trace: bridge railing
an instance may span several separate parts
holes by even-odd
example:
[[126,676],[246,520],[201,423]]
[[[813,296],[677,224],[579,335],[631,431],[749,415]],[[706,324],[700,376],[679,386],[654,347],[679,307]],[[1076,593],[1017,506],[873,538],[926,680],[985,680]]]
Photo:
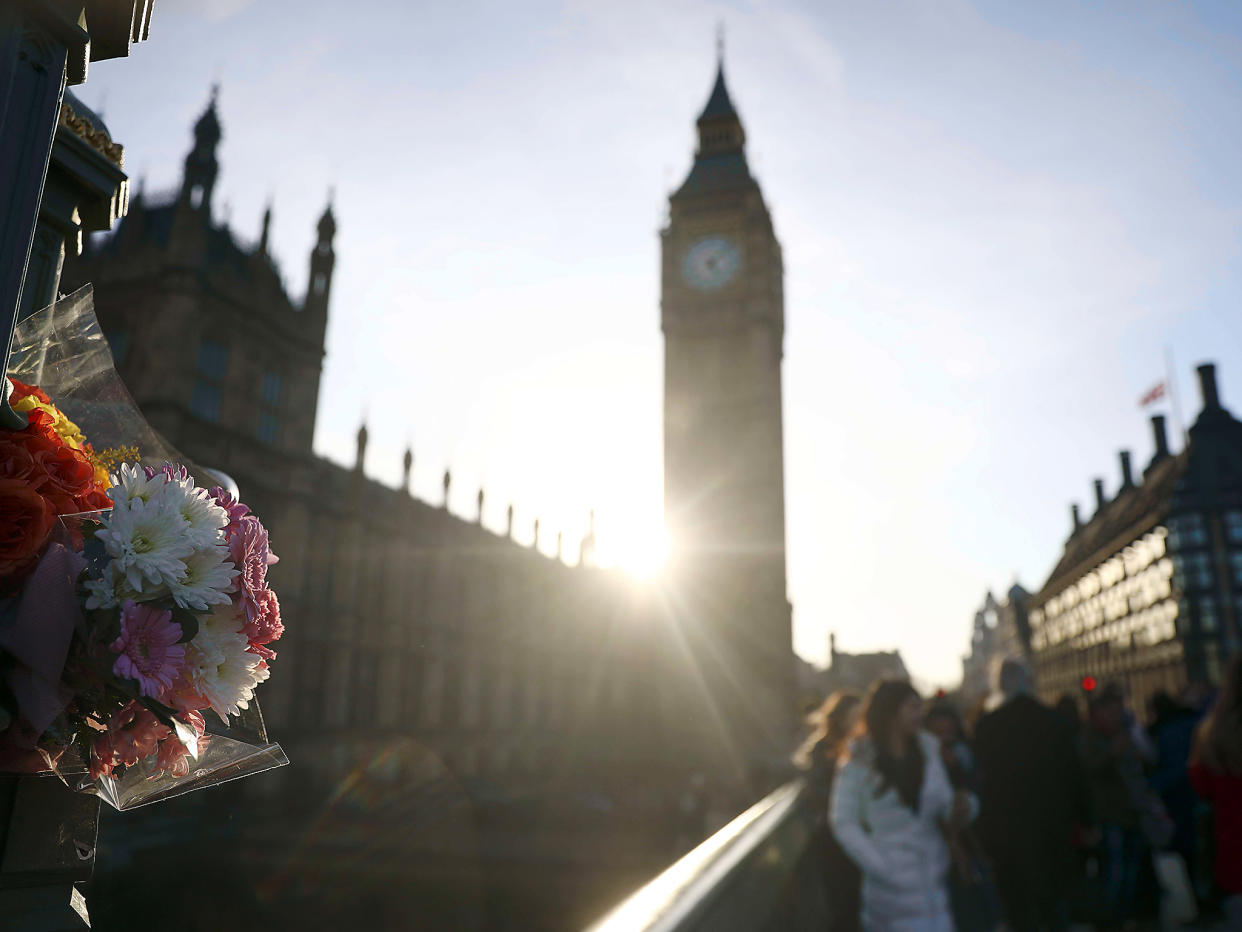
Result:
[[812,843],[821,814],[813,810],[802,781],[794,781],[779,788],[719,830],[592,925],[586,932],[768,932],[810,932],[827,926],[827,906],[822,864]]

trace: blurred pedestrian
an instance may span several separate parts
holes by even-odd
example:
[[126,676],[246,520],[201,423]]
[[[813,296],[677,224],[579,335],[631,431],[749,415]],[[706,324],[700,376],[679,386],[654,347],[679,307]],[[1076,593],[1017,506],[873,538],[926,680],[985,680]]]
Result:
[[929,707],[924,717],[924,728],[938,739],[942,759],[954,789],[975,790],[975,757],[970,747],[960,713],[952,703],[944,699],[937,699]]
[[920,729],[922,703],[916,690],[905,680],[882,680],[872,687],[863,708],[863,734],[849,743],[848,755],[836,779],[831,804],[831,822],[839,842],[862,871],[862,928],[868,932],[953,932],[947,885],[950,857],[943,827],[966,825],[977,811],[977,802],[970,794],[953,790],[940,756],[938,740]]
[[1061,716],[1069,727],[1072,735],[1076,742],[1081,725],[1082,716],[1078,699],[1072,693],[1065,693],[1058,699],[1053,708],[1056,713]]
[[1223,904],[1229,930],[1242,929],[1242,655],[1230,661],[1224,683],[1213,705],[1197,730],[1190,760],[1189,777],[1194,789],[1212,805],[1215,840],[1215,878],[1224,898]]
[[810,863],[825,894],[826,929],[832,932],[855,932],[859,929],[861,905],[861,874],[835,837],[828,819],[828,810],[841,757],[857,726],[861,710],[861,698],[852,691],[842,690],[834,693],[808,718],[814,729],[795,757],[795,763],[807,773],[809,802],[819,821],[810,843]]
[[1145,834],[1145,819],[1155,816],[1150,804],[1160,805],[1153,795],[1147,799],[1143,768],[1147,748],[1136,740],[1137,731],[1126,709],[1122,692],[1114,685],[1109,685],[1092,694],[1088,707],[1088,720],[1080,738],[1084,764],[1086,768],[1092,808],[1099,828],[1099,924],[1103,929],[1118,928],[1139,918],[1140,876],[1150,862],[1151,845]]
[[[949,890],[952,915],[958,932],[991,932],[1001,921],[1002,913],[990,863],[976,834],[967,826],[946,830],[952,865],[949,877]],[[975,761],[961,717],[955,705],[944,698],[938,698],[929,706],[924,718],[924,727],[939,740],[942,761],[954,790],[977,791]]]
[[1087,784],[1070,725],[1064,716],[1033,699],[1031,677],[1021,661],[1009,658],[999,666],[997,687],[1002,702],[978,721],[975,731],[975,753],[979,771],[980,803],[979,832],[991,859],[1007,923],[1016,932],[1041,929],[1058,930],[1068,928],[1068,896],[1073,886],[1073,837],[1075,826],[1089,823]]
[[1149,773],[1149,781],[1175,825],[1170,848],[1182,857],[1188,876],[1194,876],[1197,844],[1196,831],[1196,798],[1188,777],[1187,762],[1191,755],[1194,735],[1199,717],[1193,710],[1181,704],[1164,691],[1158,691],[1151,700],[1152,722],[1148,730],[1155,752],[1155,762]]

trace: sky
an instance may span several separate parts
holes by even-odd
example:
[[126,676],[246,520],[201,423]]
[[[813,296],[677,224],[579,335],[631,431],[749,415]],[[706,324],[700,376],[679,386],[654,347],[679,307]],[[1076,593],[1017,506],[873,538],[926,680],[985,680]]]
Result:
[[920,685],[953,684],[986,591],[1041,587],[1068,537],[1071,500],[1093,511],[1092,477],[1119,486],[1118,450],[1133,449],[1139,470],[1152,455],[1149,414],[1178,415],[1169,402],[1141,410],[1137,399],[1171,370],[1184,421],[1200,410],[1195,364],[1215,361],[1224,404],[1242,410],[1239,244],[1242,200],[1242,10],[1226,4],[1120,2],[712,2],[701,0],[434,3],[318,0],[159,0],[148,40],[125,60],[95,63],[78,95],[102,112],[148,194],[177,187],[193,124],[217,81],[223,136],[214,208],[245,239],[257,239],[265,204],[273,204],[272,248],[292,293],[304,293],[315,222],[333,190],[337,261],[314,447],[329,459],[352,464],[357,425],[369,424],[368,475],[397,485],[405,446],[413,444],[415,494],[438,503],[443,470],[453,470],[450,509],[472,518],[477,489],[486,488],[485,523],[499,530],[512,501],[522,541],[539,517],[545,551],[562,530],[571,553],[596,509],[602,558],[638,564],[658,548],[662,490],[658,235],[668,195],[690,169],[696,116],[712,87],[717,23],[725,25],[727,79],[784,253],[787,327],[784,364],[788,577],[797,652],[822,665],[832,630],[842,651],[899,648]]

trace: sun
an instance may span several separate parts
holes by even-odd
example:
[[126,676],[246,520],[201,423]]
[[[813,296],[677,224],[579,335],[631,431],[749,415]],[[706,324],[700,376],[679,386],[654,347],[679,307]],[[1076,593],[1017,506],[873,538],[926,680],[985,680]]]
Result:
[[635,523],[618,523],[603,527],[600,531],[598,557],[601,566],[614,566],[639,580],[649,580],[659,575],[665,564],[668,554],[668,541],[662,524],[644,526]]

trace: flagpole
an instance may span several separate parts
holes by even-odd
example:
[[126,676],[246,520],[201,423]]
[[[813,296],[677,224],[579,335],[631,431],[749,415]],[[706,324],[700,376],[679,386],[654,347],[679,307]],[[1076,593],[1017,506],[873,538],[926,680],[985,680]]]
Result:
[[1183,441],[1183,450],[1188,446],[1189,441],[1182,417],[1176,383],[1176,372],[1170,347],[1166,345],[1164,349],[1166,369],[1166,378],[1169,388],[1171,407],[1177,430]]

